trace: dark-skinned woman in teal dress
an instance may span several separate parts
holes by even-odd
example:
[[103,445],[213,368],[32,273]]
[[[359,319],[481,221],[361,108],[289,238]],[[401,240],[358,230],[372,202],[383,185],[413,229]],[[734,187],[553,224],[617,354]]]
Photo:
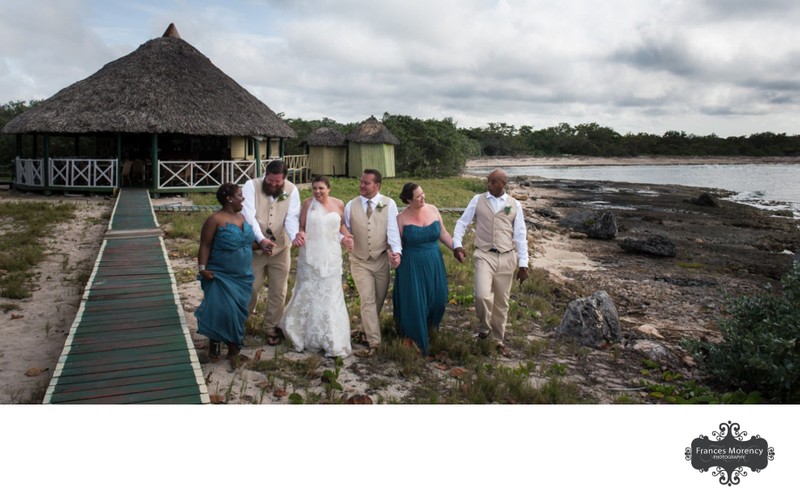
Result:
[[197,333],[209,337],[209,357],[213,360],[220,358],[221,344],[227,345],[229,359],[238,356],[241,349],[254,277],[251,266],[254,241],[254,232],[241,213],[243,200],[241,188],[235,184],[227,183],[220,186],[216,194],[222,208],[207,218],[202,228],[198,255],[199,277],[204,295],[202,303],[195,313],[198,323]]

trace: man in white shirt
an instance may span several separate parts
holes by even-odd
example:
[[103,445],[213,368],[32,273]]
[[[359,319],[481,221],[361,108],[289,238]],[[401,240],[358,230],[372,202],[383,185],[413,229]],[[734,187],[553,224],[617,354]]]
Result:
[[487,192],[474,196],[457,222],[453,233],[454,255],[459,262],[463,262],[466,256],[462,241],[469,224],[475,223],[475,248],[473,256],[474,265],[475,305],[479,322],[478,337],[482,339],[491,337],[501,355],[508,356],[508,351],[504,343],[509,298],[515,270],[517,279],[521,282],[528,278],[528,254],[527,231],[521,204],[504,190],[509,180],[503,169],[496,169],[488,175]]
[[264,326],[268,345],[279,345],[282,337],[277,328],[285,307],[285,301],[291,261],[291,251],[292,241],[296,238],[304,239],[304,235],[299,230],[300,196],[297,187],[286,179],[288,170],[283,160],[273,160],[267,165],[264,177],[247,181],[241,190],[244,200],[242,212],[246,220],[252,227],[260,250],[254,252],[252,266],[255,278],[249,308],[250,313],[254,313],[260,291],[266,278],[268,286],[268,298],[264,321]]
[[371,169],[365,169],[360,180],[360,196],[348,202],[345,208],[345,224],[353,237],[353,250],[349,252],[350,270],[361,300],[361,315],[362,327],[369,349],[354,352],[359,357],[371,357],[377,350],[381,342],[381,334],[379,317],[388,292],[390,269],[399,266],[402,250],[397,223],[398,210],[395,201],[379,193],[382,177],[379,171]]

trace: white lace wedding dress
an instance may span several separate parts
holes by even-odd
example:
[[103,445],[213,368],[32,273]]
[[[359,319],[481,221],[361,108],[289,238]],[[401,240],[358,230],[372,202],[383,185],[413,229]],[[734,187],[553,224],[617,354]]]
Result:
[[351,353],[350,324],[342,287],[342,253],[339,239],[340,215],[334,212],[328,212],[317,200],[313,200],[306,217],[306,244],[300,248],[297,268],[296,281],[290,301],[279,324],[284,334],[292,343],[295,350],[324,351],[326,357],[348,357]]

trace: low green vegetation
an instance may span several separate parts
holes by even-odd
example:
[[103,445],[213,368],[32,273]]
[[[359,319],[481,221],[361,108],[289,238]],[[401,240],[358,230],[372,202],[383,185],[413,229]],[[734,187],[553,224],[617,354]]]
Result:
[[0,224],[3,234],[0,245],[0,296],[13,300],[31,297],[32,269],[44,258],[46,251],[45,241],[51,237],[53,226],[73,218],[75,209],[74,205],[64,203],[21,202],[0,204]]
[[748,394],[759,392],[767,401],[789,403],[800,402],[800,315],[800,265],[796,261],[789,272],[782,278],[780,291],[774,291],[769,287],[759,294],[729,299],[727,303],[727,316],[719,322],[724,340],[719,343],[697,340],[686,343],[701,368],[713,382],[723,388],[736,389]]

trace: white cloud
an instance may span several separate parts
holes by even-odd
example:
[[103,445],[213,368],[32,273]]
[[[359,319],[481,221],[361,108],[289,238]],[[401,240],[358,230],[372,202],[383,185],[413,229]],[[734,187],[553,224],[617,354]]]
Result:
[[496,122],[543,127],[564,123],[596,122],[623,132],[682,130],[697,134],[741,135],[764,131],[800,133],[800,98],[797,87],[800,57],[796,32],[800,11],[793,1],[707,0],[703,1],[657,0],[634,1],[410,0],[269,1],[241,0],[226,2],[175,0],[137,2],[74,0],[55,2],[7,0],[0,7],[0,100],[45,98],[162,33],[170,22],[175,22],[181,35],[223,70],[275,110],[290,117],[319,118],[326,116],[346,123],[386,112],[429,118],[453,117],[461,126],[470,127]]

